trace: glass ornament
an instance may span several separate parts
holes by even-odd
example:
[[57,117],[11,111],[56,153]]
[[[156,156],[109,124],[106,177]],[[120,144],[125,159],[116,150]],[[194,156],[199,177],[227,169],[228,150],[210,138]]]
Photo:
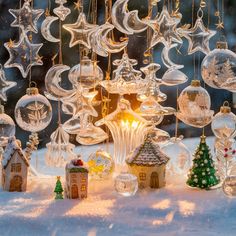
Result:
[[72,117],[63,124],[63,128],[67,133],[72,134],[77,134],[81,128],[80,119],[80,117],[75,117],[77,118]]
[[199,51],[205,53],[203,54],[208,54],[210,51],[209,45],[209,41],[216,33],[216,31],[210,30],[204,26],[203,19],[202,21],[203,16],[203,12],[201,8],[198,11],[197,19],[194,26],[192,28],[185,30],[187,29],[178,29],[178,32],[179,34],[187,39],[189,44],[188,49],[188,53],[189,55]]
[[222,187],[222,189],[224,193],[227,197],[236,197],[236,176],[234,175],[230,175],[232,176],[227,176],[223,182]]
[[54,14],[58,16],[62,22],[63,21],[67,18],[66,17],[71,13],[71,10],[63,5],[68,2],[65,0],[56,0],[55,3],[60,5],[58,6],[60,7],[57,7],[53,9]]
[[101,86],[103,86],[109,93],[122,95],[125,94],[135,94],[146,90],[146,89],[149,85],[149,81],[145,80],[147,79],[142,79],[141,74],[141,72],[134,69],[133,66],[137,64],[137,61],[133,59],[129,59],[128,54],[124,53],[121,60],[117,60],[113,61],[113,65],[117,66],[117,69],[113,71],[113,79],[111,80],[105,80],[100,82]]
[[15,42],[10,40],[9,42],[3,44],[9,53],[10,57],[3,67],[8,68],[10,68],[15,67],[19,69],[23,77],[26,78],[32,66],[42,65],[43,64],[42,59],[38,54],[39,51],[43,44],[32,44],[29,40],[26,34],[24,33],[25,32],[21,33],[19,41],[16,44]]
[[47,166],[56,167],[65,167],[66,163],[67,163],[71,160],[76,158],[77,157],[73,150],[75,146],[69,142],[69,136],[64,130],[61,124],[59,126],[51,135],[51,140],[50,142],[46,144],[47,150],[45,156],[45,162]]
[[168,69],[165,73],[162,78],[162,82],[164,85],[171,86],[179,85],[185,83],[188,79],[188,78],[184,73],[179,70],[175,68],[172,68]]
[[50,31],[51,24],[55,21],[59,19],[58,17],[52,16],[47,16],[42,23],[41,28],[41,33],[42,35],[47,41],[57,43],[55,42],[60,42],[60,39],[56,38],[53,36],[52,35]]
[[15,86],[16,86],[16,82],[11,81],[7,81],[6,78],[5,73],[3,69],[3,67],[0,63],[0,100],[4,101],[5,102],[7,101],[7,97],[6,94],[8,90]]
[[166,6],[163,6],[162,12],[159,14],[153,19],[151,19],[145,20],[145,22],[148,26],[152,28],[153,32],[152,38],[149,47],[151,48],[160,43],[162,43],[165,47],[169,48],[171,46],[172,42],[182,44],[182,40],[179,35],[177,31],[177,26],[180,22],[182,15],[180,14],[179,13],[178,17],[171,17]]
[[151,138],[151,140],[155,143],[160,145],[164,145],[168,143],[170,141],[170,137],[169,133],[161,129],[155,127],[149,131],[148,134]]
[[189,125],[194,127],[201,128],[209,124],[211,121],[213,117],[214,111],[210,110],[211,102],[210,97],[208,93],[205,89],[200,86],[200,81],[196,80],[192,80],[191,85],[185,88],[181,93],[178,99],[178,102],[179,110],[176,114],[176,115],[180,120]]
[[218,89],[224,89],[228,90],[232,92],[236,92],[236,58],[236,54],[233,52],[227,49],[227,43],[225,42],[218,42],[217,45],[217,49],[215,49],[206,55],[207,56],[203,59],[201,67],[201,71],[202,77],[206,84],[207,84],[211,87]]
[[211,125],[212,130],[215,136],[220,139],[230,139],[235,137],[236,135],[236,115],[231,112],[231,108],[225,103],[224,104],[220,109],[220,112],[219,112],[213,117]]
[[178,175],[183,177],[187,177],[187,173],[191,166],[191,154],[187,147],[182,143],[183,136],[179,136],[181,137],[172,137],[168,143],[161,148],[162,152],[164,152],[170,159],[167,165],[167,174],[169,178]]
[[117,176],[116,177],[114,183],[115,188],[116,192],[120,194],[121,195],[126,197],[135,195],[138,189],[138,181],[136,176],[135,175],[123,172]]
[[37,27],[37,22],[39,18],[44,12],[44,10],[42,9],[33,9],[30,4],[30,0],[26,0],[23,5],[20,9],[9,9],[10,14],[15,18],[13,22],[11,24],[12,27],[18,27],[25,33],[31,31],[35,33],[37,33],[38,32]]
[[37,88],[32,87],[27,89],[27,94],[20,98],[17,103],[15,109],[15,118],[18,125],[24,130],[32,132],[38,132],[44,129],[48,126],[51,121],[52,117],[52,108],[50,102],[44,96],[40,95]]
[[90,33],[97,29],[98,26],[97,25],[88,23],[86,19],[86,15],[82,12],[81,12],[78,17],[77,21],[75,23],[71,24],[64,24],[63,27],[66,30],[71,34],[71,39],[69,45],[70,48],[80,44],[84,45],[86,48],[91,49],[91,44],[89,38]]
[[101,149],[98,149],[96,152],[91,154],[88,158],[87,164],[89,169],[89,175],[94,179],[104,179],[109,178],[114,168],[114,163],[112,158],[110,154],[105,151]]
[[70,68],[69,66],[61,64],[55,64],[57,65],[53,65],[48,71],[45,77],[45,83],[46,91],[44,92],[46,97],[51,100],[58,101],[59,101],[63,98],[65,98],[71,95],[74,91],[75,93],[75,89],[69,90],[63,89],[60,84],[62,79],[61,76],[62,73],[69,70]]
[[115,164],[121,165],[125,165],[125,159],[128,154],[132,150],[141,143],[142,143],[148,127],[150,123],[136,113],[131,109],[131,105],[129,101],[123,98],[119,98],[116,110],[94,124],[97,126],[100,126],[104,124],[108,127],[111,132],[113,138],[114,144],[114,152],[113,156]]
[[70,81],[75,87],[80,86],[84,88],[84,89],[88,89],[95,88],[98,84],[99,82],[103,80],[103,73],[101,69],[97,64],[97,62],[92,61],[92,60],[85,56],[86,57],[83,57],[79,64],[76,65],[70,69],[68,77]]

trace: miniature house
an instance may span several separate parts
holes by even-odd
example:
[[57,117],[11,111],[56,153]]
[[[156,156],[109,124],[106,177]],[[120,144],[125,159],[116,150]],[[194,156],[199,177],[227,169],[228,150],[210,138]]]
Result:
[[144,188],[148,187],[155,188],[160,188],[165,186],[165,175],[166,165],[169,159],[160,149],[159,145],[155,144],[151,139],[151,137],[147,137],[144,142],[144,143],[139,146],[128,156],[127,161],[128,167],[131,173],[137,177],[139,185],[139,188]]
[[85,167],[81,159],[75,159],[66,165],[66,185],[65,187],[67,198],[74,199],[82,199],[87,197],[88,179],[88,171],[87,167]]
[[16,191],[20,192],[22,191],[26,191],[27,183],[27,179],[29,163],[22,150],[21,147],[20,141],[15,138],[16,137],[13,137],[9,138],[8,143],[4,152],[2,162],[2,184],[3,190],[9,191],[11,192]]

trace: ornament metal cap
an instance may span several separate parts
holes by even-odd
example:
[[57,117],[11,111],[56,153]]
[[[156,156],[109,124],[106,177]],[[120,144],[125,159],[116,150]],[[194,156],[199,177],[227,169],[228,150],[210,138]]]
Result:
[[0,105],[0,114],[3,114],[4,112],[4,106],[2,105]]
[[201,143],[205,143],[206,141],[206,137],[207,136],[203,135],[200,137]]
[[27,88],[26,93],[28,95],[35,95],[39,94],[38,88],[34,87],[29,87],[31,88]]
[[231,107],[230,109],[229,104],[227,101],[223,103],[223,106],[221,106],[220,111],[222,113],[227,114],[231,112]]
[[200,87],[200,81],[198,80],[192,80],[191,82],[191,86],[196,87]]

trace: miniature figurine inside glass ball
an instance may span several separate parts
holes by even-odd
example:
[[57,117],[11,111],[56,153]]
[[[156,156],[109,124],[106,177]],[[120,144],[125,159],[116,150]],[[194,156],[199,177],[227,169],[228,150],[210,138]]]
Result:
[[127,173],[120,173],[115,179],[115,189],[119,194],[127,197],[128,196],[134,196],[138,189],[138,184],[137,177],[135,175]]
[[52,108],[50,102],[44,96],[40,95],[37,88],[33,87],[27,89],[27,94],[20,98],[20,99],[17,103],[15,109],[15,118],[18,125],[24,130],[32,132],[38,132],[46,128],[49,124],[51,120],[52,116]]
[[101,179],[108,178],[112,172],[114,168],[114,163],[110,154],[105,151],[101,149],[100,149],[93,153],[88,157],[88,162],[87,162],[89,170],[89,174],[92,178],[97,179]]
[[229,197],[236,197],[236,176],[234,175],[230,176],[227,176],[224,181],[222,185],[222,189],[225,195]]

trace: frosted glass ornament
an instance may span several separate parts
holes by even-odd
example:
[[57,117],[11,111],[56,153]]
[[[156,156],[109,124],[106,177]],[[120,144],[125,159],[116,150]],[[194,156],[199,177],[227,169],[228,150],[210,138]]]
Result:
[[97,63],[93,61],[87,57],[83,57],[80,63],[76,65],[70,69],[68,77],[71,83],[76,87],[81,86],[85,89],[89,89],[94,88],[98,85],[99,82],[103,80],[103,73],[101,69],[97,64]]
[[40,94],[39,93],[37,88],[28,88],[27,90],[27,94],[20,98],[17,103],[15,107],[15,118],[18,125],[24,130],[32,132],[38,132],[44,129],[48,126],[51,121],[52,117],[52,108],[50,103],[45,97]]
[[73,116],[72,118],[68,120],[63,124],[63,128],[67,133],[72,134],[77,134],[81,128],[80,122],[80,118],[78,117],[74,118]]
[[73,150],[75,146],[69,142],[69,136],[64,130],[62,126],[60,125],[51,135],[51,141],[45,145],[48,147],[45,156],[45,162],[47,166],[56,167],[65,167],[66,163],[67,163],[71,160],[76,158],[76,155]]
[[71,13],[71,10],[63,5],[68,2],[66,0],[64,1],[55,1],[55,3],[59,4],[59,7],[54,8],[53,10],[54,14],[58,16],[62,22],[63,21],[67,18],[66,17]]
[[200,86],[200,81],[196,80],[192,80],[191,85],[185,88],[181,93],[178,99],[179,110],[180,111],[176,113],[176,115],[180,120],[189,125],[194,127],[201,128],[209,124],[211,121],[213,117],[214,111],[210,110],[211,102],[210,97],[208,93],[205,89]]
[[232,92],[236,92],[236,54],[233,52],[227,49],[227,43],[225,42],[218,42],[217,45],[217,49],[215,49],[206,55],[207,56],[203,59],[201,67],[201,71],[202,77],[206,84],[207,84],[211,87],[218,89],[224,89],[228,90]]
[[184,73],[179,70],[174,68],[171,68],[167,70],[163,76],[162,81],[164,85],[171,86],[179,85],[184,83],[187,82],[188,78]]
[[227,197],[236,197],[236,176],[234,175],[230,176],[227,176],[224,181],[222,185],[222,189],[224,193]]
[[215,136],[220,139],[230,139],[235,137],[236,135],[236,115],[231,112],[231,108],[226,104],[225,104],[220,108],[220,112],[219,112],[213,117],[211,125],[212,130]]
[[97,179],[99,180],[108,178],[111,174],[114,168],[114,163],[112,158],[110,154],[105,151],[101,149],[98,149],[96,152],[89,155],[87,163],[89,170],[89,174],[93,179]]
[[159,129],[155,127],[152,130],[151,128],[148,134],[151,138],[152,141],[160,145],[164,145],[168,143],[170,141],[170,137],[169,133],[163,130]]
[[137,178],[135,175],[127,173],[122,173],[117,176],[116,177],[114,183],[116,192],[120,194],[121,195],[126,197],[135,195],[138,189],[138,183]]
[[42,35],[47,41],[57,43],[55,42],[60,42],[60,39],[56,38],[53,36],[52,35],[50,31],[51,24],[55,21],[59,19],[58,17],[52,16],[47,16],[42,23],[41,28],[41,33]]

